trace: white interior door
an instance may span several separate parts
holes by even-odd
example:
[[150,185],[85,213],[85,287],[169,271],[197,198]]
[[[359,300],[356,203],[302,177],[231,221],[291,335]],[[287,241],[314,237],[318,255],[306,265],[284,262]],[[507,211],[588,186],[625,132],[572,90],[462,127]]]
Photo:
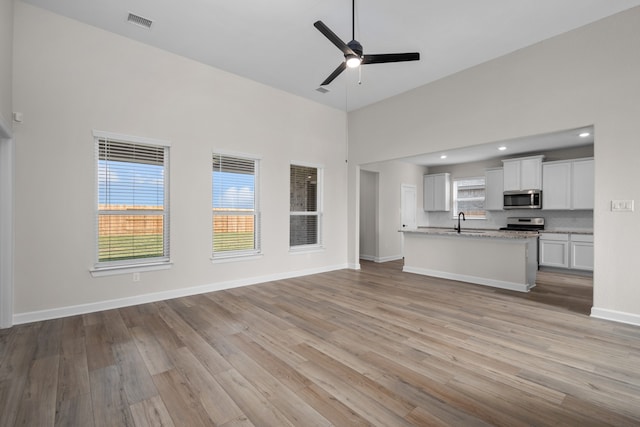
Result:
[[417,189],[415,185],[402,184],[401,189],[401,219],[402,223],[401,225],[402,229],[417,229]]

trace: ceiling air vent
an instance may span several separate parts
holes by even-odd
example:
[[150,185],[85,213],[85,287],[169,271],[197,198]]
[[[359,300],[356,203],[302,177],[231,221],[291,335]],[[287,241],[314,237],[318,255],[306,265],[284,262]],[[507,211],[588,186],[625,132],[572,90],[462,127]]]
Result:
[[127,22],[131,23],[144,28],[149,29],[154,21],[151,20],[132,13],[129,13],[127,20]]
[[329,90],[323,87],[319,87],[315,90],[323,94],[324,94],[329,92]]

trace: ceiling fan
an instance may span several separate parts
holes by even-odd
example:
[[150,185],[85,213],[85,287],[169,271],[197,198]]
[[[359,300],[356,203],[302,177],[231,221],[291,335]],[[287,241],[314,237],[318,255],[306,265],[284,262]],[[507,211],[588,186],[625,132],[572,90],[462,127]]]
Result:
[[420,56],[419,52],[405,53],[379,54],[363,55],[363,47],[355,38],[355,0],[352,0],[352,40],[346,44],[320,20],[315,22],[314,26],[339,49],[343,52],[345,59],[321,84],[321,86],[328,85],[348,67],[353,68],[357,67],[362,64],[369,64],[412,61],[420,60]]

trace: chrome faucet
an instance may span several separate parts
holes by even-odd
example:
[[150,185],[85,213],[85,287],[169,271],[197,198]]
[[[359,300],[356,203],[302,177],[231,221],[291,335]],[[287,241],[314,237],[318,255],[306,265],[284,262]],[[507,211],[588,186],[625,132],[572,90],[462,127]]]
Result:
[[460,220],[460,216],[462,216],[463,221],[467,221],[466,220],[464,212],[459,212],[458,217],[458,219],[457,228],[453,228],[458,232],[456,233],[461,233],[461,227]]

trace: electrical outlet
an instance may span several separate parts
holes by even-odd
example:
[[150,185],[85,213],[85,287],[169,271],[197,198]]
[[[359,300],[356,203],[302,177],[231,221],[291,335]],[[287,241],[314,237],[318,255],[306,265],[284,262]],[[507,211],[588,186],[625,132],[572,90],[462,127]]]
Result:
[[133,281],[135,282],[139,282],[140,280],[140,273],[138,272],[134,272],[133,275]]
[[634,200],[612,200],[611,205],[611,211],[616,212],[633,212],[634,210]]

